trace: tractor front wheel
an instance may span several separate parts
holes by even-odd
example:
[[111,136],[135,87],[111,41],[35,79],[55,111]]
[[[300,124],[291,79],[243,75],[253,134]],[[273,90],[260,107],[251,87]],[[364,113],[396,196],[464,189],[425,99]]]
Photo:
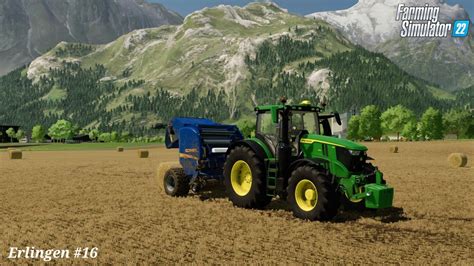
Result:
[[[366,209],[364,199],[352,200],[348,198],[347,194],[342,193],[340,196],[341,205],[345,211],[362,211]],[[359,187],[358,189],[357,187],[356,193],[360,193],[363,192],[363,187]]]
[[166,194],[175,197],[183,197],[188,195],[190,187],[189,181],[182,168],[171,168],[165,173],[163,181],[163,187]]
[[336,215],[340,204],[339,197],[334,186],[332,185],[329,177],[325,174],[314,167],[310,166],[302,166],[293,171],[287,189],[288,195],[287,199],[293,211],[294,216],[299,218],[313,221],[314,220],[330,220]]
[[229,198],[235,206],[246,208],[263,208],[271,201],[272,197],[266,195],[266,186],[265,167],[262,161],[250,148],[242,146],[238,146],[231,150],[224,165],[224,181],[227,193]]

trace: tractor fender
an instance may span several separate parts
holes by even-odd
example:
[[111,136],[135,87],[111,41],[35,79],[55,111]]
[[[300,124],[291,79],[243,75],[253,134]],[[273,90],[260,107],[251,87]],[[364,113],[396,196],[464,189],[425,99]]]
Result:
[[302,158],[304,159],[300,159],[296,160],[290,164],[288,171],[290,174],[297,168],[301,166],[310,165],[318,169],[322,172],[328,174],[328,169],[324,167],[324,164],[328,164],[329,162],[328,160],[320,158],[311,158],[313,159],[306,158]]
[[262,161],[268,158],[269,158],[269,156],[261,145],[256,142],[252,140],[246,139],[248,140],[242,140],[234,142],[230,145],[226,153],[226,157],[228,156],[231,150],[238,146],[244,146],[249,148],[256,153],[257,157],[259,157]]

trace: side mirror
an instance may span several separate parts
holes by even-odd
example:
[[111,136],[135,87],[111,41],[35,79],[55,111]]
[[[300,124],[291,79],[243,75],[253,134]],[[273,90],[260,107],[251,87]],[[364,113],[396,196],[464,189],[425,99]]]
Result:
[[342,124],[340,116],[338,112],[335,112],[334,115],[335,119],[337,123],[337,124],[341,126]]

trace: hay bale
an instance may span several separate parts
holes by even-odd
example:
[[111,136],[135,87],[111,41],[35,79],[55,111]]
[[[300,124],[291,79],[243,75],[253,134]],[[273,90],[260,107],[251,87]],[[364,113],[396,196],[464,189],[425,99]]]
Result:
[[398,153],[398,146],[393,145],[391,147],[390,145],[389,151],[390,149],[390,153]]
[[467,165],[468,159],[466,154],[462,153],[453,153],[448,156],[448,163],[453,167],[463,167]]
[[123,152],[124,150],[124,148],[122,147],[117,147],[117,152]]
[[22,159],[22,151],[20,150],[13,150],[13,149],[8,151],[9,153],[9,159],[15,160],[18,159]]
[[138,152],[138,157],[141,158],[148,158],[149,156],[149,152],[150,151],[146,150],[139,149]]
[[158,191],[162,192],[163,190],[164,181],[163,180],[165,175],[168,170],[175,168],[182,168],[179,162],[173,162],[164,162],[159,164],[157,168],[157,173],[156,178],[158,185]]

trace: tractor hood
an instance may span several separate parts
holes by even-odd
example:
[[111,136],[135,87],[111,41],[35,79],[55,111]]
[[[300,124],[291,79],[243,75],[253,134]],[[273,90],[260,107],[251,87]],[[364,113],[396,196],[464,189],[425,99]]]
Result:
[[366,151],[367,147],[365,146],[349,140],[326,136],[314,134],[309,134],[305,136],[301,139],[301,143],[310,144],[315,142],[332,145],[347,148],[345,149],[353,150]]

